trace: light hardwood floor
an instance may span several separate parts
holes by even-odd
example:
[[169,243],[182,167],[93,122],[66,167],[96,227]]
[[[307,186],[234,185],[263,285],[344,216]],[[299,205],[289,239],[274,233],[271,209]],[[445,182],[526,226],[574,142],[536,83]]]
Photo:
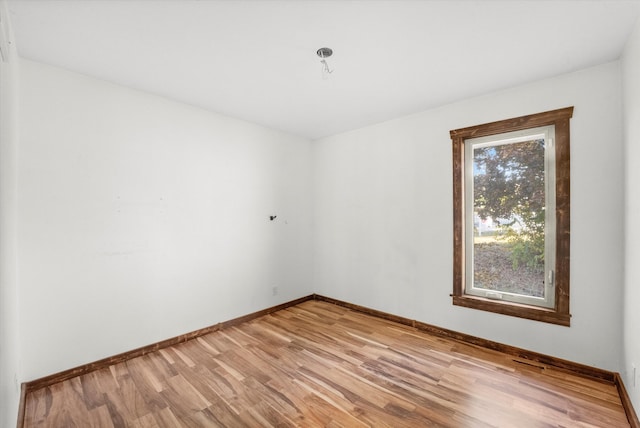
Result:
[[26,397],[25,427],[253,427],[266,426],[289,427],[406,427],[429,426],[462,427],[629,427],[615,385],[578,376],[552,368],[546,368],[515,361],[510,356],[452,340],[435,337],[415,329],[324,302],[312,300],[196,339],[31,392]]

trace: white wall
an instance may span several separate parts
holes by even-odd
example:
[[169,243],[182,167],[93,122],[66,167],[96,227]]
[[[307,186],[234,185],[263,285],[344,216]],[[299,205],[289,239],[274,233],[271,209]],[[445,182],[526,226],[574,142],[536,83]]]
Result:
[[[616,62],[449,105],[314,142],[315,251],[314,288],[317,293],[503,343],[615,371],[620,367],[622,338],[623,194],[620,67]],[[568,106],[575,106],[571,127],[571,328],[499,315],[452,305],[452,147],[449,130]]]
[[[640,21],[626,44],[622,62],[623,90],[625,166],[626,176],[625,237],[625,272],[624,295],[624,365],[621,371],[625,375],[624,381],[636,411],[640,413],[640,255],[640,227],[638,220],[640,209],[640,52]],[[636,386],[634,387],[632,364],[636,366]]]
[[0,0],[0,21],[4,27],[4,32],[0,29],[0,43],[4,47],[5,61],[0,61],[0,426],[5,427],[15,426],[20,395],[19,384],[21,380],[20,367],[19,324],[18,302],[19,298],[16,271],[16,227],[17,221],[16,198],[16,156],[18,132],[18,118],[17,111],[18,91],[17,56],[8,17],[8,9],[4,0]]
[[313,293],[308,273],[311,269],[311,146],[307,140],[38,63],[21,60],[21,136],[19,156],[19,272],[21,284],[21,331],[24,380],[33,379],[259,310]]
[[18,117],[17,113],[18,97],[18,60],[10,24],[8,19],[9,11],[4,0],[0,0],[0,20],[5,30],[0,29],[0,44],[2,44],[5,60],[0,62],[0,426],[14,426],[17,420],[18,404],[20,397],[20,352],[19,339],[18,288],[16,272],[16,228],[17,220],[16,197],[16,155],[18,136]]

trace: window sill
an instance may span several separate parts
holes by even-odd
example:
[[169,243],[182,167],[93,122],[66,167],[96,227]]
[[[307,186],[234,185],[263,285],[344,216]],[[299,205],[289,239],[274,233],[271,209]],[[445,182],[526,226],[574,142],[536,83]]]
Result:
[[457,296],[452,296],[454,305],[486,311],[538,321],[565,326],[569,327],[571,315],[567,313],[561,313],[553,309],[527,305],[503,301],[497,301],[481,297],[467,295]]

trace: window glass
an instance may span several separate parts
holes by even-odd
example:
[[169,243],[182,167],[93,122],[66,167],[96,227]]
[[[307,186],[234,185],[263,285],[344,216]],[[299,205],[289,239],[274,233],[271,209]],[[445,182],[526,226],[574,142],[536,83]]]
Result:
[[466,182],[467,224],[473,226],[467,228],[467,264],[466,293],[490,298],[546,306],[553,306],[553,291],[548,276],[552,279],[554,247],[552,234],[554,215],[546,216],[548,211],[553,213],[553,200],[552,193],[554,177],[552,164],[547,158],[553,158],[552,138],[553,126],[514,133],[508,133],[467,140],[465,144]]

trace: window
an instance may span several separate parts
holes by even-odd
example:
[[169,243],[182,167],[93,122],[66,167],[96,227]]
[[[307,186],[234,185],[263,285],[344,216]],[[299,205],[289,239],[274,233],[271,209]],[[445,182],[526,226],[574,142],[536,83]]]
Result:
[[557,110],[450,131],[453,144],[454,202],[454,267],[453,304],[488,311],[569,326],[569,240],[570,222],[569,163],[569,120],[572,116],[573,107]]

